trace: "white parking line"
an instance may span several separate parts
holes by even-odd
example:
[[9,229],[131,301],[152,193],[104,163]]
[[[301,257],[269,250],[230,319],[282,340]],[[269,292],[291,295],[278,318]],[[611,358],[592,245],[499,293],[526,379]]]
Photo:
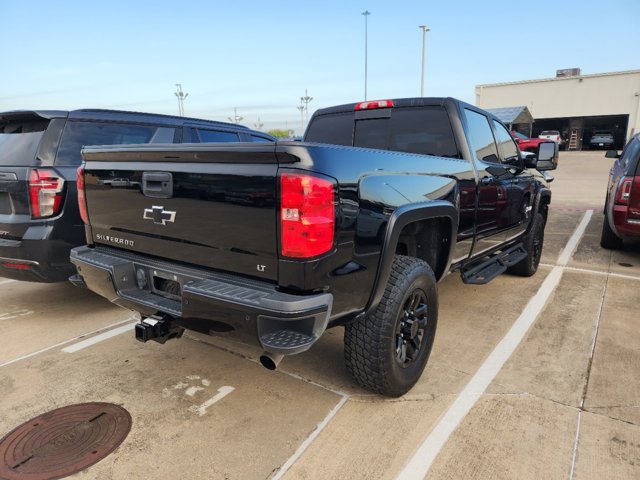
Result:
[[[607,271],[603,271],[581,268],[565,266],[567,267],[564,267],[566,271],[569,271],[581,273],[592,274],[624,279],[633,280],[640,280],[640,276],[626,275]],[[549,267],[553,267],[554,265],[540,263],[541,266]]]
[[24,309],[20,309],[9,312],[1,313],[0,314],[0,321],[7,320],[19,317],[20,316],[25,316],[30,315],[34,313],[35,312],[30,310]]
[[337,414],[350,397],[347,395],[343,395],[341,399],[337,404],[309,436],[298,448],[290,458],[285,462],[271,479],[272,480],[280,480],[287,472],[297,461],[329,423]]
[[200,416],[204,416],[208,408],[222,399],[231,393],[236,389],[231,386],[223,386],[218,389],[218,394],[206,401],[200,406],[193,406],[189,409]]
[[126,319],[104,327],[85,333],[64,341],[58,343],[31,353],[13,359],[0,364],[0,368],[32,357],[34,356],[67,344],[94,334],[100,332],[102,332],[111,328],[117,326],[130,322],[136,318],[134,316]]
[[428,435],[398,476],[397,480],[424,479],[434,461],[454,431],[470,411],[516,349],[534,322],[542,311],[561,279],[565,266],[571,257],[583,235],[594,211],[588,210],[560,255],[557,264],[545,279],[538,291],[530,300],[521,314],[508,332],[498,344],[442,417],[440,421]]
[[89,347],[108,339],[129,331],[132,330],[135,325],[135,322],[108,331],[96,336],[80,342],[65,348],[61,350],[66,353],[74,353],[78,351]]

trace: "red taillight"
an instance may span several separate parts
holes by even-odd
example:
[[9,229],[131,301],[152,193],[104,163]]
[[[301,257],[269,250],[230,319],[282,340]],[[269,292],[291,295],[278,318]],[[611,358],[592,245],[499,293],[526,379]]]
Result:
[[3,262],[1,265],[4,267],[13,269],[24,270],[30,269],[32,267],[28,264],[21,263],[7,262]]
[[640,219],[640,175],[634,177],[629,200],[628,217],[632,219],[636,220]]
[[365,110],[383,108],[390,108],[394,106],[393,100],[379,100],[377,101],[367,101],[359,103],[355,105],[355,110]]
[[616,197],[616,201],[615,199],[616,204],[624,205],[628,205],[631,192],[631,188],[633,183],[633,177],[624,177],[620,182],[617,190]]
[[280,183],[281,189],[280,195],[281,205],[281,254],[286,257],[303,258],[313,257],[329,251],[333,247],[335,218],[334,185],[332,181],[315,176],[293,173],[286,173],[281,175]]
[[37,218],[48,217],[56,215],[60,212],[64,195],[64,179],[60,178],[54,170],[50,169],[31,169],[29,176],[29,194],[32,218]]
[[85,224],[89,224],[85,197],[84,178],[84,170],[81,165],[77,170],[76,175],[77,193],[78,203],[80,214],[82,220]]

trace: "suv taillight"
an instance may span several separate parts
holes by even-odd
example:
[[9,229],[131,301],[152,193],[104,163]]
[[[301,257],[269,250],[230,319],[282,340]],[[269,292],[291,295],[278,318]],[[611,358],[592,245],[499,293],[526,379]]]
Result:
[[281,254],[286,257],[303,258],[310,258],[329,251],[333,247],[334,239],[335,211],[335,191],[334,182],[328,179],[305,174],[285,173],[280,176],[281,226]]
[[616,196],[615,203],[621,205],[628,205],[631,192],[631,188],[633,183],[633,177],[623,177],[618,186]]
[[53,216],[58,214],[61,210],[64,196],[64,185],[65,181],[52,169],[47,169],[39,168],[30,170],[29,179],[29,194],[32,218],[40,218]]
[[640,220],[640,175],[633,177],[630,195],[628,213],[627,211],[628,218],[635,220]]
[[77,168],[76,176],[77,192],[78,204],[81,218],[84,223],[88,225],[89,223],[86,205],[84,182],[84,170],[82,166]]

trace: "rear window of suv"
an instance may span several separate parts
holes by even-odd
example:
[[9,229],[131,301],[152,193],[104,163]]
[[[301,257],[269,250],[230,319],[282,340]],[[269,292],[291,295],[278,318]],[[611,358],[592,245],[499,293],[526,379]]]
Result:
[[25,166],[34,164],[39,144],[49,123],[48,120],[40,119],[35,120],[19,121],[0,123],[0,165],[5,166]]
[[79,165],[81,161],[81,150],[83,146],[100,145],[131,144],[162,143],[173,143],[174,133],[174,128],[161,127],[149,125],[125,124],[79,121],[68,121],[63,132],[56,160],[56,165]]
[[460,158],[447,113],[440,107],[416,107],[412,108],[395,108],[380,117],[355,119],[355,113],[335,114],[317,117],[312,123],[304,141],[352,146]]

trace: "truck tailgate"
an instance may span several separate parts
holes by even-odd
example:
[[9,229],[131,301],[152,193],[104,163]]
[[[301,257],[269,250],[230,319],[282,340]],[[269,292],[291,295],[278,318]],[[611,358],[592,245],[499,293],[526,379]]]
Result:
[[93,243],[139,252],[143,254],[270,280],[277,280],[277,255],[276,177],[278,165],[274,145],[270,143],[236,144],[230,149],[228,144],[116,147],[96,147],[84,149],[86,201]]

